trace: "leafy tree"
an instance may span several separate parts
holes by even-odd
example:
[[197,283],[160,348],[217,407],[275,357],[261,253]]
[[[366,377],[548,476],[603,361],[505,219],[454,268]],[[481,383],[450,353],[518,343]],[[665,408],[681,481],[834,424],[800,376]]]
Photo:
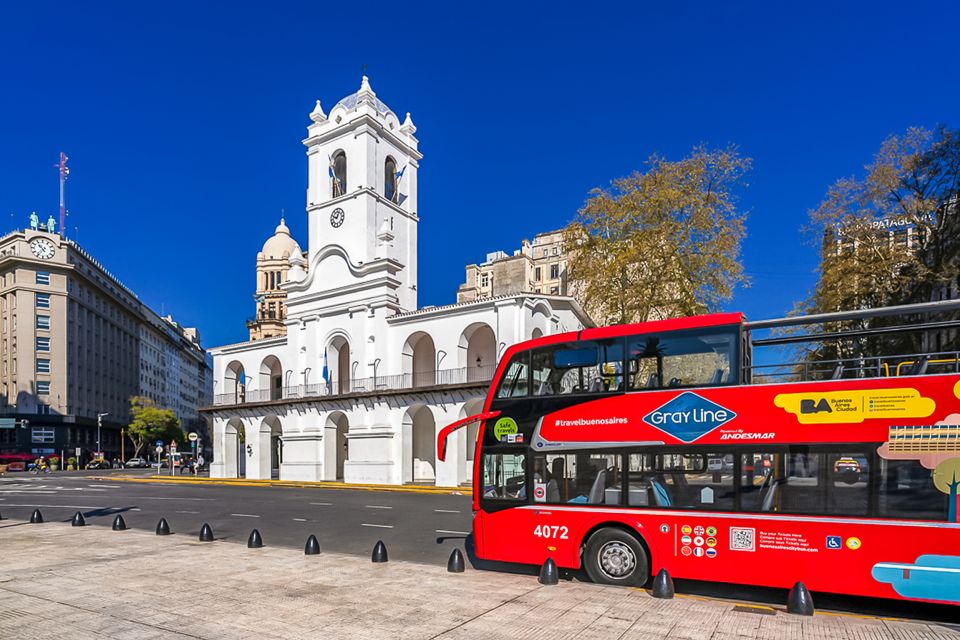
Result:
[[[869,308],[939,299],[940,293],[956,285],[960,268],[960,226],[957,219],[957,196],[960,192],[960,134],[942,127],[933,131],[912,127],[904,135],[887,137],[861,177],[842,178],[832,185],[818,207],[810,212],[810,230],[821,247],[818,284],[811,296],[798,306],[798,311],[813,313]],[[922,336],[903,336],[907,344],[865,339],[819,346],[808,354],[808,359],[841,359],[865,354],[902,353],[923,350]],[[875,320],[824,327],[829,330],[877,328],[890,321]]]
[[731,298],[735,285],[747,283],[740,260],[740,245],[745,234],[744,225],[745,214],[737,209],[735,190],[743,185],[752,160],[740,155],[735,147],[712,151],[698,145],[687,158],[672,162],[654,154],[646,163],[647,169],[613,181],[611,189],[595,189],[565,232],[565,244],[571,248],[568,266],[571,290],[597,322],[606,324],[635,322],[700,313],[716,309],[722,301]]
[[167,442],[171,440],[184,441],[186,435],[180,426],[180,422],[172,410],[157,407],[151,398],[144,396],[131,396],[130,401],[131,422],[128,427],[127,432],[135,447],[135,456],[139,457],[142,448],[149,442],[156,440]]

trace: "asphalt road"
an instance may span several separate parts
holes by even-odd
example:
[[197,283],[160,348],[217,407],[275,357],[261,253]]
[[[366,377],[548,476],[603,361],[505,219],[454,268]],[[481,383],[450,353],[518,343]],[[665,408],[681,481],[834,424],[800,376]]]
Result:
[[[46,521],[69,521],[76,511],[83,512],[88,525],[110,527],[116,513],[121,513],[129,527],[154,530],[160,517],[165,517],[175,534],[197,536],[203,523],[210,523],[216,538],[244,544],[253,528],[260,530],[265,545],[302,548],[310,534],[316,535],[323,550],[369,557],[376,540],[384,540],[391,559],[445,565],[453,546],[472,550],[466,539],[472,526],[470,496],[338,489],[143,483],[91,479],[91,475],[105,476],[104,472],[40,476],[18,473],[0,477],[0,516],[28,520],[34,508],[40,508]],[[817,593],[814,600],[819,609],[956,623],[956,607]],[[782,606],[786,603],[786,590],[676,579],[677,592]],[[537,568],[471,560],[476,568],[535,574]],[[586,580],[582,572],[560,571],[563,577]],[[116,471],[107,473],[147,476],[148,471]]]
[[444,565],[454,544],[462,545],[471,528],[470,496],[310,488],[183,485],[94,480],[85,475],[37,476],[19,473],[0,478],[0,514],[6,518],[28,519],[34,508],[40,508],[46,521],[67,520],[80,510],[89,525],[110,527],[116,514],[121,513],[129,527],[154,530],[161,516],[166,518],[173,532],[197,536],[203,523],[209,523],[217,539],[244,543],[254,527],[259,530],[266,545],[302,548],[310,534],[316,535],[323,550],[368,556],[377,540],[384,540],[391,558]]

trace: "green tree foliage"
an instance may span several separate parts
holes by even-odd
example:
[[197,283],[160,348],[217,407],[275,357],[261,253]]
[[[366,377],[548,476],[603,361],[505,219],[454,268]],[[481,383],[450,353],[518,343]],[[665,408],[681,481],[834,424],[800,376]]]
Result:
[[599,324],[636,322],[695,314],[715,310],[721,302],[730,298],[736,285],[747,283],[740,260],[740,246],[745,233],[745,215],[737,207],[736,188],[743,186],[752,160],[740,155],[735,147],[712,151],[699,145],[685,158],[672,162],[654,154],[646,163],[646,170],[613,181],[611,189],[594,189],[574,221],[565,229],[565,243],[570,249],[568,268],[570,289]]
[[[830,187],[820,206],[810,212],[810,231],[821,247],[818,282],[811,296],[798,306],[798,311],[813,313],[852,310],[935,300],[957,283],[960,266],[960,228],[958,224],[957,197],[960,192],[960,133],[941,127],[932,131],[916,127],[885,140],[862,176],[843,178]],[[862,339],[819,346],[807,356],[814,359],[843,358],[885,353],[895,346],[890,341]],[[922,349],[923,336],[907,336],[893,349],[901,353]],[[876,320],[824,327],[828,330],[861,329],[883,326],[884,321]]]
[[181,443],[185,441],[185,434],[180,426],[180,422],[172,410],[157,407],[151,398],[143,396],[131,396],[130,401],[131,422],[128,427],[127,432],[135,447],[135,456],[139,456],[144,445],[155,440],[162,440],[168,443],[173,439]]

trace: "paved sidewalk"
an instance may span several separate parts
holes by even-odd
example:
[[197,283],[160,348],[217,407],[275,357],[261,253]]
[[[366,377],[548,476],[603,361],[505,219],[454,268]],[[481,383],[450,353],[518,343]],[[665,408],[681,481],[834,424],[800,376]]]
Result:
[[651,640],[668,638],[730,640],[761,638],[775,640],[960,639],[960,633],[934,624],[819,614],[811,618],[735,610],[733,603],[687,598],[655,600],[644,591],[566,582],[550,587],[540,586],[534,577],[470,570],[463,574],[447,574],[443,568],[402,562],[373,565],[368,558],[331,554],[308,557],[295,550],[267,547],[255,550],[229,542],[201,543],[185,532],[167,538],[136,530],[117,532],[101,527],[74,528],[64,523],[29,524],[6,520],[0,522],[0,637],[5,640],[59,637],[137,640],[168,638],[254,639],[332,638],[607,638]]

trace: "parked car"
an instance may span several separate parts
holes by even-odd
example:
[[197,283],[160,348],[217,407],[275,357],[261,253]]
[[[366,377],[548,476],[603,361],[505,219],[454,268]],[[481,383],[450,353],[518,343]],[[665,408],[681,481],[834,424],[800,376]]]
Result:
[[134,457],[126,461],[125,466],[127,468],[146,468],[150,466],[147,460],[143,458],[138,457]]
[[89,470],[96,470],[111,469],[111,464],[107,460],[103,459],[94,459],[87,464],[85,468]]

